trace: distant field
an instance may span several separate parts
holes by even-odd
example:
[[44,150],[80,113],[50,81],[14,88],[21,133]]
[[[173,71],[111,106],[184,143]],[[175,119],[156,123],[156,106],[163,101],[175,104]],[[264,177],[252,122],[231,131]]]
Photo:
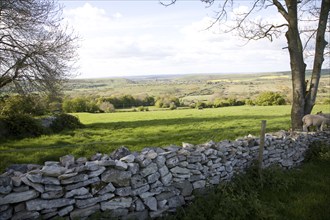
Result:
[[[291,94],[291,77],[290,72],[277,72],[273,73],[235,74],[198,74],[158,76],[135,77],[117,78],[91,79],[80,79],[70,80],[66,85],[64,91],[65,95],[74,96],[108,96],[115,95],[115,96],[128,94],[133,95],[147,94],[151,96],[173,95],[183,100],[196,101],[208,101],[217,98],[232,98],[241,99],[254,98],[260,93],[266,91],[272,91],[281,93],[290,100]],[[330,70],[323,70],[319,85],[318,100],[319,102],[330,96]],[[307,71],[306,80],[310,80],[310,72]]]
[[[282,130],[288,130],[290,126],[290,106],[274,106],[264,107],[241,106],[237,107],[231,107],[199,110],[195,109],[187,109],[170,111],[124,112],[99,114],[81,113],[75,113],[87,127],[73,131],[68,131],[53,135],[46,135],[36,138],[17,140],[10,140],[0,143],[0,171],[12,163],[42,163],[49,160],[58,160],[59,157],[68,154],[72,154],[76,156],[91,156],[97,152],[108,153],[123,145],[134,151],[138,151],[145,147],[149,147],[168,146],[172,144],[180,145],[184,142],[195,144],[200,144],[211,140],[216,141],[220,141],[226,139],[234,139],[248,135],[248,134],[259,135],[260,125],[260,120],[267,120],[267,132]],[[322,110],[324,112],[330,112],[330,106],[319,105],[314,108],[314,112]]]

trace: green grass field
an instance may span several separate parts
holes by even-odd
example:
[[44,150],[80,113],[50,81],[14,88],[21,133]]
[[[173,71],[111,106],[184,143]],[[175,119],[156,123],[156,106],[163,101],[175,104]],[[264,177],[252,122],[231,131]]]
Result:
[[[290,106],[269,106],[265,107],[257,106],[241,106],[237,107],[231,107],[199,110],[195,109],[188,109],[169,111],[127,112],[98,114],[82,113],[73,114],[79,117],[82,123],[86,125],[84,128],[52,135],[46,135],[36,138],[28,138],[20,140],[6,140],[0,143],[0,167],[1,171],[6,167],[14,163],[43,163],[44,161],[57,160],[61,156],[68,154],[72,154],[77,157],[82,156],[89,157],[97,152],[108,153],[119,147],[124,145],[133,151],[138,151],[146,147],[155,147],[168,146],[172,144],[180,146],[184,142],[195,144],[200,144],[211,140],[216,141],[220,141],[226,139],[232,140],[250,134],[255,135],[259,135],[261,120],[267,120],[267,132],[281,130],[288,130],[290,127]],[[319,111],[330,112],[330,106],[315,106],[313,112]]]

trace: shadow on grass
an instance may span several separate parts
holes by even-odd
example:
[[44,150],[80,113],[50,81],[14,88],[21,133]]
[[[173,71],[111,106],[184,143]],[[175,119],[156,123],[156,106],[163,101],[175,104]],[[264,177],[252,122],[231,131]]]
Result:
[[[226,123],[235,121],[239,124],[245,121],[252,121],[259,125],[259,121],[264,120],[282,119],[286,121],[289,116],[287,113],[286,115],[276,116],[269,115],[269,116],[260,115],[248,116],[243,115],[237,116],[231,116],[209,117],[197,117],[199,118],[193,117],[180,118],[168,119],[160,119],[144,120],[119,122],[101,123],[92,123],[86,126],[86,128],[101,129],[107,128],[110,129],[115,129],[143,127],[162,126],[167,125],[165,126],[182,125],[188,125],[194,123],[206,123],[211,122],[213,123],[218,122],[220,128],[222,124],[228,124]],[[250,125],[253,126],[255,125]]]

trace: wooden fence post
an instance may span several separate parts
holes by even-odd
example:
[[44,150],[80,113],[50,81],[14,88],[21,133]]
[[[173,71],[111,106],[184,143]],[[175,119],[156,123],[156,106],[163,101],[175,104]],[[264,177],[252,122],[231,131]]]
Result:
[[261,122],[261,126],[260,141],[259,152],[259,156],[258,161],[259,159],[259,165],[258,167],[260,178],[262,177],[261,175],[262,171],[263,155],[265,140],[266,123],[266,120],[262,120]]

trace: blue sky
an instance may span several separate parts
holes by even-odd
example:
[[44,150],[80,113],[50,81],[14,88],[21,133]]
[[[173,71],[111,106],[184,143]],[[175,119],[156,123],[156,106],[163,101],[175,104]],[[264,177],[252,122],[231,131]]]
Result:
[[[289,70],[289,58],[287,50],[282,49],[286,44],[286,39],[282,37],[271,42],[267,40],[253,41],[249,43],[232,34],[220,34],[219,31],[223,26],[214,25],[211,29],[205,30],[214,19],[215,13],[218,8],[216,4],[209,8],[203,3],[198,0],[178,0],[176,4],[165,8],[156,0],[141,1],[137,0],[126,1],[102,0],[97,1],[63,0],[59,2],[64,6],[63,16],[66,23],[74,29],[81,39],[78,52],[80,60],[78,61],[80,78],[144,75],[200,73],[244,73],[282,71]],[[281,16],[274,10],[268,10],[267,12],[257,15],[272,20],[280,20]],[[245,5],[249,5],[249,1],[238,1],[234,7],[235,11],[246,10]]]

